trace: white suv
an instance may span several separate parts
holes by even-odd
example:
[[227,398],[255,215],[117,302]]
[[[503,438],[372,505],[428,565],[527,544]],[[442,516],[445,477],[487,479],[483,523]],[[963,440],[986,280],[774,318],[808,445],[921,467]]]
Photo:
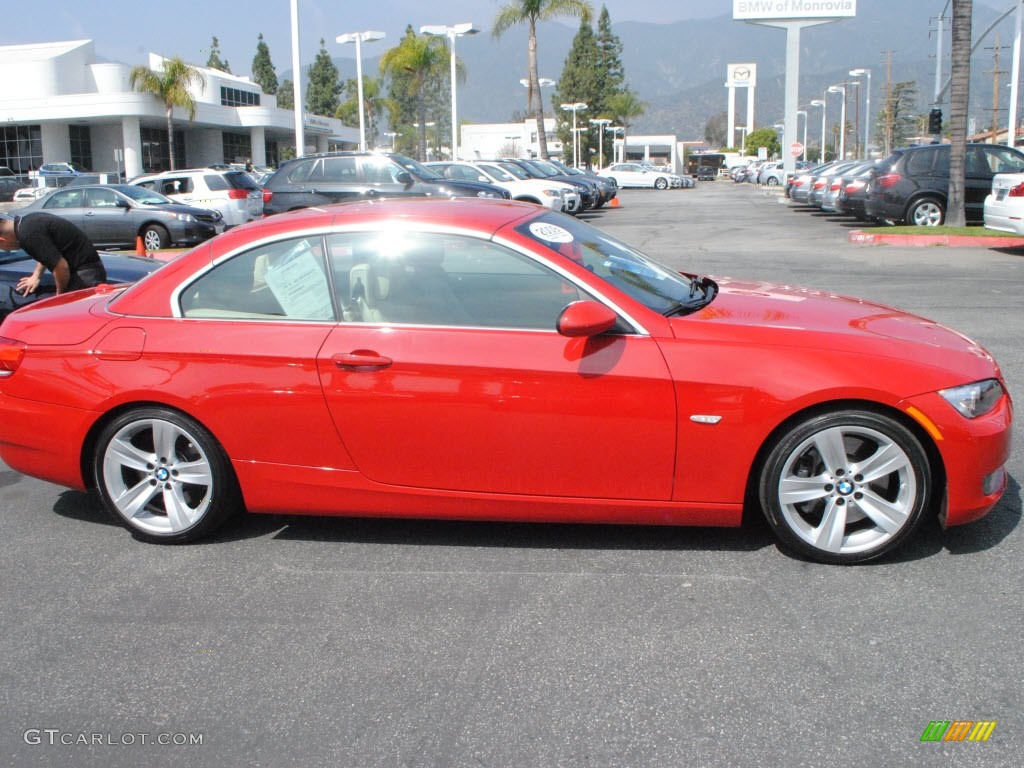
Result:
[[519,179],[495,163],[455,161],[426,162],[426,166],[448,179],[490,183],[507,190],[514,200],[532,202],[560,212],[574,213],[580,208],[580,196],[570,184],[544,179]]
[[161,193],[178,202],[196,207],[216,210],[222,213],[226,226],[230,227],[263,217],[263,193],[250,175],[244,171],[211,169],[207,168],[170,171],[136,177],[129,182]]

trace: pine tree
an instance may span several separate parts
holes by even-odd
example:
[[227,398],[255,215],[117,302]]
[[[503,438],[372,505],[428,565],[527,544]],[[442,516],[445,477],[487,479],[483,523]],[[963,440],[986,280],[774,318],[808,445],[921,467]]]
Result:
[[311,114],[329,117],[334,117],[340,102],[339,97],[342,88],[339,78],[339,71],[325,48],[325,40],[321,37],[320,44],[320,49],[313,64],[308,71],[308,82],[306,98],[306,111]]
[[276,94],[276,99],[277,107],[283,109],[294,110],[294,91],[293,82],[288,79],[284,79],[280,85]]
[[[588,22],[581,22],[558,80],[558,87],[552,99],[557,118],[557,133],[563,147],[563,162],[572,165],[576,159],[569,160],[574,144],[572,131],[573,113],[559,108],[561,103],[586,103],[588,108],[575,114],[578,127],[588,128],[588,118],[598,115],[596,108],[602,99],[599,90],[600,77],[597,70],[599,51],[593,31]],[[579,131],[580,160],[587,165],[590,157],[589,147],[597,147],[597,131]]]
[[253,79],[261,88],[264,93],[272,95],[278,92],[278,81],[275,69],[270,57],[269,48],[265,42],[261,32],[258,36],[258,42],[256,52],[252,62]]
[[595,115],[604,111],[607,99],[612,95],[622,90],[625,79],[624,69],[621,59],[623,46],[619,38],[613,33],[609,14],[606,7],[603,6],[599,17],[596,38],[596,44],[598,50],[596,68],[599,81],[598,85],[599,99],[595,99]]
[[213,35],[209,57],[206,64],[207,68],[216,69],[231,74],[228,62],[225,60],[221,61],[220,54],[219,41],[217,37]]

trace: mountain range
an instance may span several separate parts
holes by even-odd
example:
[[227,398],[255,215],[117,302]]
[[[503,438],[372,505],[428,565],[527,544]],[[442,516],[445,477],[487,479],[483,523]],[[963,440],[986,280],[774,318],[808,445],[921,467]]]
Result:
[[[629,87],[647,103],[646,113],[633,124],[632,133],[674,134],[682,140],[702,139],[706,120],[727,110],[726,70],[729,63],[756,63],[758,83],[755,96],[755,126],[771,125],[782,118],[786,36],[784,30],[732,20],[731,3],[702,0],[678,0],[692,5],[692,20],[665,24],[611,21],[623,45],[622,59]],[[918,112],[931,108],[935,88],[936,16],[944,9],[942,0],[859,0],[856,17],[804,29],[801,36],[800,104],[805,105],[812,99],[821,99],[828,86],[850,80],[849,69],[870,68],[872,112],[884,103],[887,82],[915,81],[918,93]],[[518,81],[526,76],[527,36],[525,28],[514,28],[498,40],[485,33],[457,41],[456,52],[467,68],[467,80],[458,87],[460,122],[505,122],[525,113],[526,91]],[[996,27],[980,42],[972,60],[971,114],[980,130],[992,123],[995,57],[999,53],[999,125],[1005,125],[1009,95],[1011,50],[1015,3],[994,1],[997,7],[974,2],[973,37],[976,41],[993,23]],[[577,29],[555,21],[538,26],[539,75],[557,80]],[[355,60],[339,57],[334,60],[344,78],[355,77]],[[943,63],[943,82],[949,74],[949,23],[947,10]],[[745,98],[740,92],[737,105],[737,122],[745,120]],[[377,58],[364,58],[364,72],[377,72]],[[832,96],[826,109],[839,109],[839,99]],[[815,112],[811,112],[810,137],[815,134]],[[948,111],[948,93],[938,105]],[[834,111],[828,122],[838,121]],[[724,5],[723,12],[708,15]]]

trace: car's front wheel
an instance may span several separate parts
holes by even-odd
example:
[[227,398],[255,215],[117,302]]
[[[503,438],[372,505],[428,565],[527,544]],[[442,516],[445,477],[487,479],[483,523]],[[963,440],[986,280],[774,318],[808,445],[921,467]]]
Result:
[[932,474],[928,458],[920,441],[907,427],[890,417],[868,411],[850,410],[815,416],[798,423],[776,441],[764,463],[759,482],[760,502],[767,520],[779,539],[807,557],[826,563],[849,564],[874,559],[895,549],[919,526],[930,503]]
[[659,190],[665,190],[668,186],[668,180],[662,177],[658,177],[655,181],[654,187]]
[[93,482],[103,505],[113,517],[140,538],[154,543],[184,543],[212,533],[241,507],[241,496],[229,461],[215,438],[203,426],[186,416],[170,409],[147,407],[132,410],[114,419],[104,427],[98,437],[92,463]]
[[152,224],[147,226],[142,230],[141,235],[143,245],[147,251],[157,251],[170,245],[170,237],[168,232],[163,226]]
[[932,227],[941,225],[944,220],[944,206],[939,200],[932,198],[924,198],[914,202],[908,210],[907,219],[908,223],[917,226],[925,226]]

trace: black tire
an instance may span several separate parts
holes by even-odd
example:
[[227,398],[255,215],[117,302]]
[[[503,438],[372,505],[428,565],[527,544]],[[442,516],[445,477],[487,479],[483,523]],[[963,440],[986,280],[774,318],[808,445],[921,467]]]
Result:
[[867,411],[848,410],[811,417],[797,424],[775,442],[761,470],[758,485],[760,502],[767,521],[779,540],[806,557],[823,563],[850,564],[871,560],[897,549],[919,526],[932,502],[932,469],[922,444],[908,428],[890,417]]
[[156,224],[149,224],[143,228],[140,233],[145,251],[157,251],[170,245],[170,237],[168,232],[163,226]]
[[663,177],[658,177],[655,181],[654,185],[656,189],[661,190],[668,188],[669,184],[668,180]]
[[148,542],[167,544],[185,543],[211,534],[241,509],[241,496],[233,470],[222,448],[210,432],[196,421],[176,411],[157,407],[142,407],[122,414],[106,425],[99,434],[91,461],[92,479],[102,504],[109,514],[137,537]]
[[945,204],[937,198],[925,197],[914,201],[908,208],[906,216],[906,222],[911,225],[927,227],[939,226],[944,222],[945,214]]

